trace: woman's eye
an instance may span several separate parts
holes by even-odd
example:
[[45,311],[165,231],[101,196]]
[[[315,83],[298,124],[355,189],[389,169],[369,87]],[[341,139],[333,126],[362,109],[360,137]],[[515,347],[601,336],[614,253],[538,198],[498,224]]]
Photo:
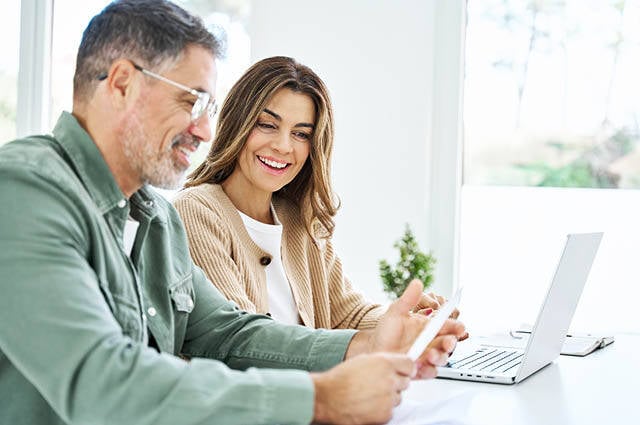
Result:
[[310,134],[302,132],[294,132],[294,137],[307,141],[310,140],[311,136]]
[[257,126],[262,129],[271,130],[276,129],[275,125],[274,125],[270,123],[265,123],[259,122],[258,121]]

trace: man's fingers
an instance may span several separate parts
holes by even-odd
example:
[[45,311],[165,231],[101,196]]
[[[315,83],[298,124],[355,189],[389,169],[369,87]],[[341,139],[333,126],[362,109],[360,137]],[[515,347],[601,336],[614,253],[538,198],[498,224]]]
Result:
[[415,364],[410,357],[400,354],[388,354],[388,358],[394,370],[398,375],[405,376],[411,378],[417,373],[417,369]]
[[417,362],[418,366],[425,364],[425,365],[442,366],[446,364],[449,358],[449,353],[454,352],[457,342],[457,337],[453,335],[437,336],[429,345],[420,356]]
[[389,310],[395,310],[399,312],[408,312],[413,310],[419,302],[421,298],[423,287],[422,282],[414,278],[407,287],[402,295],[395,302],[390,305]]
[[464,324],[454,319],[447,319],[437,335],[453,335],[459,338],[463,337],[466,331]]
[[418,372],[416,376],[416,379],[431,379],[436,377],[437,375],[437,371],[436,367],[428,363],[423,362],[419,365],[418,370]]
[[451,353],[455,348],[458,341],[457,336],[453,335],[442,335],[437,337],[429,344],[429,348],[436,350],[443,353]]
[[[446,364],[448,360],[449,356],[448,355],[448,351],[445,351],[440,348],[430,347],[422,354],[421,359],[432,365],[437,366],[442,366]],[[450,337],[440,337],[438,338],[445,339]],[[455,342],[453,346],[455,349]]]
[[405,390],[409,387],[411,380],[411,378],[407,376],[401,376],[403,377],[399,377],[396,381],[396,384],[394,390],[398,392],[401,392]]

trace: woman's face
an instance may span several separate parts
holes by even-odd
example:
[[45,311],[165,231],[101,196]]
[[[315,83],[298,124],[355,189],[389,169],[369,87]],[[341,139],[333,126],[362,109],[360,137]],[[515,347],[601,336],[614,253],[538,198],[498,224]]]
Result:
[[272,194],[293,180],[303,167],[309,155],[315,123],[315,105],[309,96],[284,88],[277,91],[260,114],[256,125],[249,135],[245,145],[240,153],[236,167],[233,172],[231,177],[238,184],[246,185],[244,189],[250,191],[264,191]]

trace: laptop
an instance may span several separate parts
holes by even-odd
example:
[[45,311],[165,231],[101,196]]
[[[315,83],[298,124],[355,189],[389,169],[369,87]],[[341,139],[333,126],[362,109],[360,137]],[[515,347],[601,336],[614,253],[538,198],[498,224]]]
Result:
[[493,342],[492,337],[482,338],[482,344],[475,344],[471,341],[459,344],[447,365],[438,368],[438,378],[507,384],[518,383],[549,364],[559,356],[570,324],[599,246],[603,233],[590,233],[586,234],[569,234],[554,276],[525,348],[505,347],[504,338],[497,337]]

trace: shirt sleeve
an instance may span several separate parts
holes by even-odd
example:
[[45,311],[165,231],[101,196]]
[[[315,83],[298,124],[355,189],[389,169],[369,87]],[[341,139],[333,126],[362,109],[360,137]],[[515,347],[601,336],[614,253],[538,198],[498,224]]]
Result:
[[189,356],[213,358],[222,360],[233,368],[240,369],[256,366],[267,368],[291,368],[318,371],[326,370],[344,360],[347,346],[354,333],[350,330],[315,330],[296,325],[285,325],[263,315],[251,314],[240,310],[222,296],[217,289],[210,284],[200,269],[196,267],[194,273],[195,308],[190,315],[186,338],[182,352]]
[[[43,170],[4,166],[0,170],[0,269],[2,293],[0,303],[0,367],[15,367],[33,386],[62,420],[69,424],[101,423],[122,424],[189,424],[310,423],[313,410],[313,385],[307,372],[296,370],[255,369],[250,366],[300,366],[307,369],[328,367],[336,362],[352,337],[350,333],[324,334],[278,326],[261,317],[239,312],[219,296],[202,276],[197,279],[197,304],[188,331],[186,349],[223,360],[233,367],[244,371],[233,370],[219,360],[195,359],[189,362],[165,353],[159,353],[124,335],[104,299],[97,277],[84,255],[90,248],[83,213],[63,184]],[[290,341],[297,347],[290,359],[282,352]],[[332,348],[331,360],[322,360],[321,351]],[[272,348],[256,353],[261,342]],[[281,343],[280,352],[272,346]]]

